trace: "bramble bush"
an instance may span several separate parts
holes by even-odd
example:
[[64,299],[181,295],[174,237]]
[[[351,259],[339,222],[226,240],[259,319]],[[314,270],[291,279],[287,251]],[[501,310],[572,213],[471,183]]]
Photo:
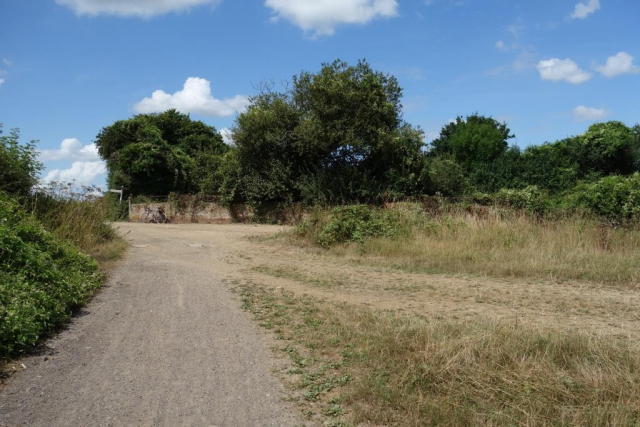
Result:
[[523,189],[502,189],[497,192],[494,197],[495,203],[501,207],[506,207],[518,210],[524,210],[529,213],[538,214],[544,213],[548,207],[548,200],[540,190],[535,186],[530,186]]
[[318,210],[314,211],[310,217],[300,223],[297,230],[298,234],[306,236],[320,246],[327,247],[346,242],[364,243],[365,238],[372,237],[392,236],[398,233],[398,229],[396,228],[389,213],[366,205],[351,205],[333,208],[329,213]]
[[84,304],[100,286],[103,280],[103,274],[99,269],[97,263],[67,243],[55,237],[22,210],[16,202],[4,195],[0,194],[0,358],[7,358],[20,354],[59,327],[69,318],[74,309]]
[[607,176],[593,183],[579,185],[574,192],[574,203],[578,206],[588,209],[596,215],[607,219],[616,223],[626,223],[640,220],[640,172],[629,176]]

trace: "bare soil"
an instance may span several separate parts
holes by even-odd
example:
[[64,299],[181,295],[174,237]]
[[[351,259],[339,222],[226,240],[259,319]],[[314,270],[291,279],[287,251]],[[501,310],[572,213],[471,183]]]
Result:
[[158,225],[125,223],[117,225],[132,245],[123,261],[115,268],[106,287],[74,322],[69,329],[47,343],[40,353],[17,362],[27,368],[11,377],[0,394],[0,426],[123,425],[258,426],[299,425],[298,408],[282,399],[286,394],[275,373],[280,366],[268,350],[273,344],[241,309],[239,299],[229,290],[236,285],[265,285],[277,291],[289,291],[328,300],[428,316],[454,318],[471,321],[483,318],[628,338],[640,343],[640,296],[637,291],[573,282],[556,283],[529,281],[498,280],[489,278],[405,273],[380,266],[372,258],[338,257],[317,249],[293,245],[287,238],[269,238],[285,227],[244,225]]

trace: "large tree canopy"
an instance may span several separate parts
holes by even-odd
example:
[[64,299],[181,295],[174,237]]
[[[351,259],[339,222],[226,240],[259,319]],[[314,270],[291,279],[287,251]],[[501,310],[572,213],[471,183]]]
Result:
[[233,136],[237,148],[238,164],[241,169],[237,185],[231,186],[237,192],[234,196],[244,198],[255,204],[268,201],[287,202],[298,200],[317,202],[373,201],[387,194],[414,194],[420,191],[424,158],[422,154],[423,143],[421,131],[412,128],[402,120],[400,100],[402,91],[394,77],[373,70],[367,62],[361,61],[353,67],[340,60],[323,66],[318,73],[303,72],[293,78],[291,87],[282,92],[267,91],[253,98],[250,107],[237,118]]
[[219,164],[219,160],[228,148],[215,128],[198,121],[191,120],[189,116],[172,110],[159,114],[149,114],[137,115],[130,119],[118,121],[110,126],[103,128],[96,138],[96,145],[102,158],[107,161],[109,172],[109,185],[113,188],[125,187],[130,189],[132,194],[165,195],[171,192],[196,192],[202,190],[210,190],[211,177],[216,171],[212,169]]

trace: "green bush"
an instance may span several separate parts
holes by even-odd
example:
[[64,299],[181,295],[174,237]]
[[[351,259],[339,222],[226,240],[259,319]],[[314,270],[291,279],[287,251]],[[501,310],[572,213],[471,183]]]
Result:
[[74,309],[84,304],[101,284],[104,278],[96,262],[67,243],[56,238],[22,210],[17,203],[0,193],[0,359],[17,355],[37,343],[39,339],[61,326],[69,317]]
[[630,176],[610,176],[602,178],[594,183],[579,185],[575,190],[573,197],[573,203],[580,207],[587,208],[596,215],[617,223],[625,223],[640,220],[640,173],[636,173]]
[[468,190],[469,186],[468,180],[461,166],[451,159],[444,157],[435,157],[430,163],[429,167],[430,189],[432,194],[438,194],[447,197],[460,196]]
[[298,234],[305,235],[317,244],[324,247],[329,247],[336,244],[350,242],[363,243],[366,237],[392,236],[398,233],[398,228],[394,226],[390,213],[364,205],[352,205],[332,209],[327,216],[319,211],[314,213],[305,221],[298,226]]
[[535,186],[530,186],[523,189],[502,189],[496,193],[494,198],[496,203],[500,206],[520,210],[524,210],[530,213],[542,214],[548,209],[548,201],[544,194]]

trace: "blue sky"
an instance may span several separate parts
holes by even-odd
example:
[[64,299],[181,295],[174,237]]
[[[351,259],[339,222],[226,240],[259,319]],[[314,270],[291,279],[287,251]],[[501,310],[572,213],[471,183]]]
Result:
[[517,138],[511,142],[522,147],[581,133],[594,121],[620,120],[631,126],[640,120],[640,31],[637,26],[640,1],[632,0],[109,0],[0,0],[0,120],[5,129],[20,128],[24,139],[39,139],[46,169],[42,178],[104,184],[104,166],[91,143],[102,127],[139,112],[159,111],[173,106],[219,129],[230,128],[238,111],[244,108],[257,83],[264,80],[285,80],[302,70],[316,71],[322,63],[339,58],[352,63],[365,57],[375,68],[396,75],[404,89],[404,117],[410,123],[421,126],[430,140],[451,118],[476,112],[507,121]]

